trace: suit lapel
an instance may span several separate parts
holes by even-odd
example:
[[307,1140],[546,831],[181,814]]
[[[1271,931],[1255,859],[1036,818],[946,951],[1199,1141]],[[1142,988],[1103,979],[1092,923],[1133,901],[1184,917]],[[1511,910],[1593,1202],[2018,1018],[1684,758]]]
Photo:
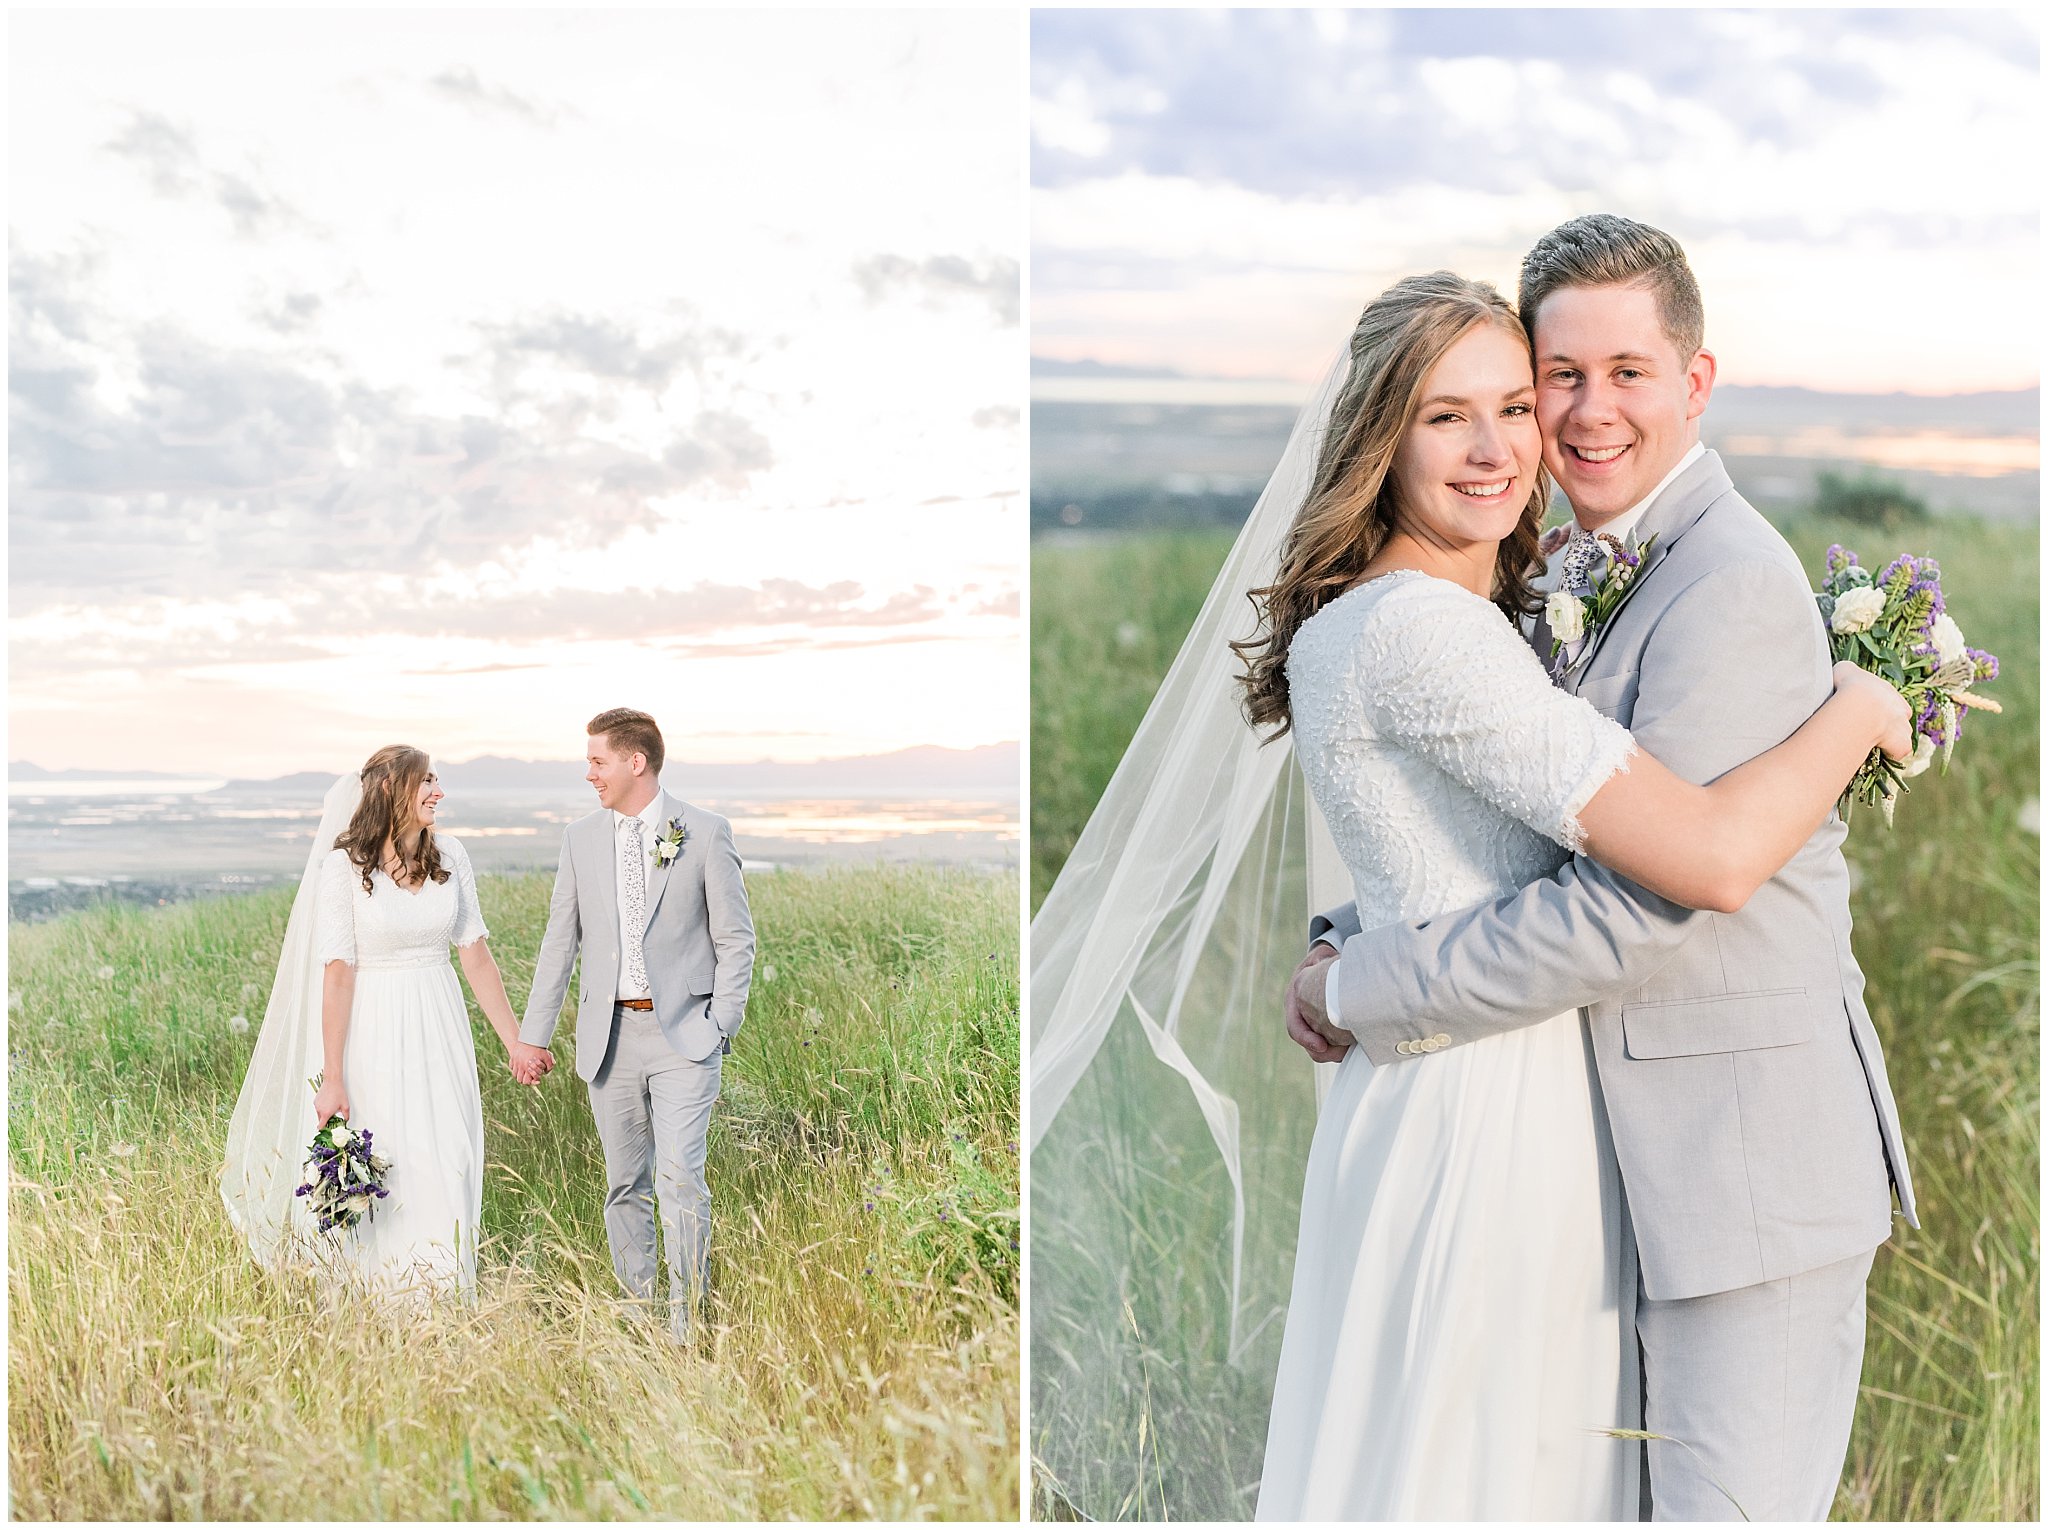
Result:
[[1637,547],[1656,538],[1642,565],[1608,617],[1592,635],[1587,648],[1566,678],[1567,688],[1576,692],[1577,685],[1590,673],[1593,659],[1618,622],[1622,612],[1669,554],[1673,545],[1694,525],[1711,505],[1732,490],[1732,484],[1716,452],[1708,450],[1659,496],[1634,529]]
[[[647,892],[647,925],[651,926],[652,921],[672,873],[674,862],[663,866],[657,853]],[[656,832],[657,838],[671,819],[679,814],[679,804],[663,790],[658,796]]]

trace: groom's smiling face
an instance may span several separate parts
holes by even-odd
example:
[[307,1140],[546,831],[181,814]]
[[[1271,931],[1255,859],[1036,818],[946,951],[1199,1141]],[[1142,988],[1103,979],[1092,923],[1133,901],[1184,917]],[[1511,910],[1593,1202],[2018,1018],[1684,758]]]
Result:
[[1535,323],[1536,408],[1543,437],[1545,463],[1570,500],[1580,524],[1593,531],[1648,496],[1693,443],[1714,382],[1714,357],[1705,350],[1684,358],[1664,325],[1654,293],[1645,286],[1561,287],[1544,298]]
[[651,795],[651,779],[646,768],[646,756],[637,752],[621,753],[602,734],[587,737],[586,779],[595,789],[602,806],[629,814],[639,811]]

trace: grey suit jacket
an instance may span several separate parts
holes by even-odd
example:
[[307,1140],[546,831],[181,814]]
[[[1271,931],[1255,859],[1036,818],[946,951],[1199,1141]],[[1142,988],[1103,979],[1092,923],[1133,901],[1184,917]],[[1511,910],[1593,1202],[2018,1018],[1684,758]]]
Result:
[[[1462,1043],[1585,1007],[1649,1297],[1675,1299],[1729,1290],[1805,1271],[1871,1249],[1890,1234],[1891,1188],[1916,1227],[1913,1194],[1895,1107],[1851,948],[1844,824],[1832,814],[1786,866],[1734,915],[1685,910],[1579,855],[1553,876],[1494,903],[1360,933],[1354,904],[1312,921],[1311,937],[1343,942],[1338,994],[1343,1021],[1375,1065],[1430,1066],[1430,1055],[1399,1055],[1396,1044],[1443,1033]],[[1566,679],[1568,688],[1631,729],[1640,746],[1682,777],[1704,784],[1788,737],[1832,692],[1830,652],[1808,581],[1789,545],[1734,489],[1716,454],[1709,451],[1670,485],[1638,524],[1637,540],[1657,539],[1622,604]],[[1539,618],[1532,641],[1547,662],[1551,637]]]
[[[694,1062],[708,1058],[743,1025],[756,945],[739,859],[727,820],[662,792],[661,822],[680,815],[686,830],[684,846],[672,865],[652,870],[643,951],[656,1018],[671,1047]],[[606,1060],[623,949],[614,864],[614,813],[602,809],[572,823],[565,833],[549,916],[520,1033],[527,1044],[546,1047],[553,1037],[580,946],[583,957],[576,1023],[577,1071],[586,1080],[594,1079]]]

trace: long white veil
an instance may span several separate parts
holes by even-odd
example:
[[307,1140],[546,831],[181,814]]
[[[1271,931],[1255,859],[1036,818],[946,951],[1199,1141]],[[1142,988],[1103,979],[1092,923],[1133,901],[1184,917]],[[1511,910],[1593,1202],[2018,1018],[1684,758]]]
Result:
[[1240,662],[1227,643],[1250,636],[1256,619],[1247,593],[1274,580],[1282,539],[1309,491],[1327,421],[1349,368],[1341,356],[1296,422],[1281,460],[1241,532],[1126,754],[1034,921],[1031,933],[1031,1308],[1034,1450],[1043,1486],[1068,1510],[1093,1518],[1249,1519],[1254,1506],[1292,1266],[1302,1177],[1322,1083],[1283,1030],[1283,985],[1305,949],[1309,914],[1350,898],[1349,882],[1285,739],[1263,744],[1241,714]]
[[314,1227],[295,1194],[313,1128],[311,1080],[322,1063],[321,1011],[323,972],[317,957],[316,923],[320,867],[355,810],[361,791],[360,776],[352,772],[336,780],[324,797],[322,814],[288,921],[273,987],[228,1131],[221,1189],[228,1215],[259,1264],[282,1264]]

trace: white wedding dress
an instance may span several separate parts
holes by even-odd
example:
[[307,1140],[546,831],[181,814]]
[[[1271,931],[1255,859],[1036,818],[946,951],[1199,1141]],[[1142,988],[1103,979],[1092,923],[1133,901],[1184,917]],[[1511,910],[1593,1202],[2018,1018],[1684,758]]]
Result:
[[[1577,1012],[1377,1069],[1356,1047],[1343,1057],[1316,1126],[1302,1197],[1300,1233],[1260,1487],[1259,1519],[1637,1519],[1639,1447],[1593,1431],[1639,1425],[1630,1264],[1618,1172]],[[1351,877],[1364,926],[1425,917],[1511,894],[1554,870],[1580,835],[1576,814],[1633,750],[1629,733],[1551,683],[1530,648],[1491,602],[1425,573],[1401,572],[1373,580],[1330,602],[1296,632],[1288,660],[1295,755]]]
[[[332,1235],[333,1257],[377,1288],[423,1293],[474,1290],[484,1160],[481,1100],[471,1025],[449,950],[487,937],[469,857],[458,840],[443,834],[436,838],[449,878],[409,892],[375,869],[369,893],[344,850],[331,850],[320,867],[315,953],[321,966],[337,958],[354,966],[355,984],[343,1067],[353,1129],[370,1131],[374,1150],[391,1162],[387,1195],[354,1230]],[[315,1128],[308,1109],[305,1141]]]

